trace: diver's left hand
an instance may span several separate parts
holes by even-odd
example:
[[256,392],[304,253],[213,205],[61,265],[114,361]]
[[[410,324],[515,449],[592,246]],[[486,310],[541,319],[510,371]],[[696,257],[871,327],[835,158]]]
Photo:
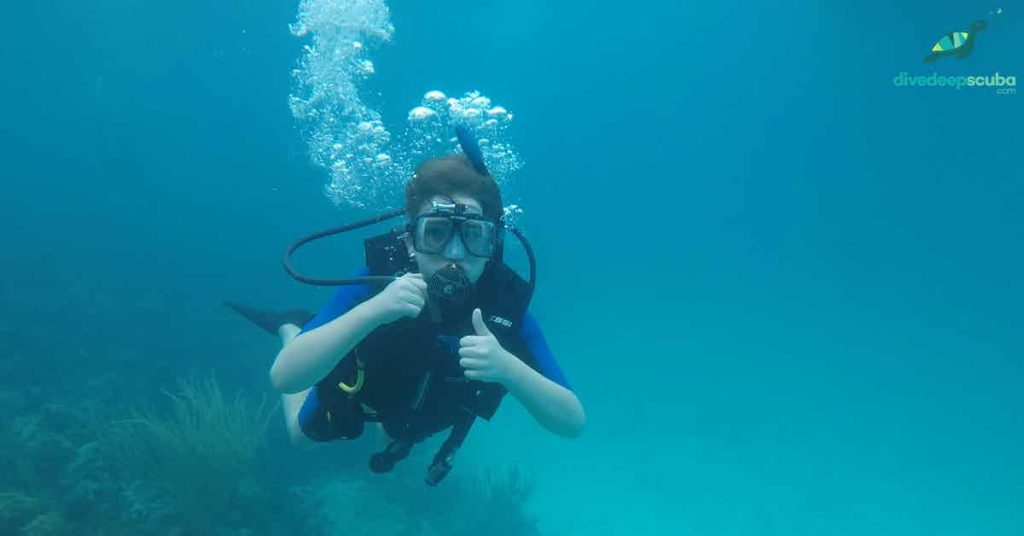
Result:
[[522,362],[516,357],[504,349],[483,321],[481,309],[477,308],[472,312],[472,320],[476,334],[460,338],[460,364],[464,369],[465,377],[472,380],[500,383],[504,385],[512,379]]

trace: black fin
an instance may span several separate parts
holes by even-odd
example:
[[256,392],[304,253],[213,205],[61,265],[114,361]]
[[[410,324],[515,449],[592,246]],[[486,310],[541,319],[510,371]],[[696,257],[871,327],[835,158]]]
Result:
[[301,327],[313,318],[314,314],[310,312],[301,310],[273,311],[260,309],[233,302],[224,302],[226,306],[230,308],[262,329],[273,335],[277,335],[279,327],[285,324],[292,324]]

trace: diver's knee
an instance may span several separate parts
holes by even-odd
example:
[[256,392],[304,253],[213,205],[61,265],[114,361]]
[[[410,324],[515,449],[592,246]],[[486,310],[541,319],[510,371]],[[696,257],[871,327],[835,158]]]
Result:
[[289,440],[292,446],[297,448],[308,449],[314,448],[319,446],[323,443],[314,440],[308,437],[297,423],[290,423],[288,427]]
[[282,345],[286,345],[301,332],[301,328],[295,324],[285,323],[278,327],[278,335],[281,337]]

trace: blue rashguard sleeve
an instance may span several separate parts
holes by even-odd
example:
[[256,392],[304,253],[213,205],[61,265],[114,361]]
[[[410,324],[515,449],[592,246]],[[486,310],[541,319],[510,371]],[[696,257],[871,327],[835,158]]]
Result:
[[540,328],[539,324],[533,316],[528,313],[524,316],[519,335],[524,340],[536,363],[541,374],[552,381],[572,391],[572,389],[564,373],[555,359]]
[[[341,316],[366,299],[372,291],[368,285],[341,285],[330,299],[318,312],[313,318],[304,325],[299,335],[317,328]],[[369,275],[368,267],[362,267],[352,277],[363,277]]]

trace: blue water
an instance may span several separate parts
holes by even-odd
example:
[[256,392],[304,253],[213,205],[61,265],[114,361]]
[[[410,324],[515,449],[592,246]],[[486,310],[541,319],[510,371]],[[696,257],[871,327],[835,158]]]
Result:
[[[492,423],[475,428],[458,468],[520,466],[537,477],[531,505],[541,534],[862,535],[1023,535],[1024,370],[1020,304],[1024,301],[1024,178],[1021,95],[998,95],[993,88],[896,88],[895,75],[1024,75],[1024,13],[1010,4],[981,37],[970,59],[920,63],[934,41],[994,8],[955,2],[868,3],[655,1],[633,4],[523,1],[517,2],[393,2],[394,40],[373,54],[377,73],[363,89],[388,122],[398,123],[427,90],[484,91],[517,114],[510,135],[526,163],[505,193],[526,210],[522,223],[537,253],[540,279],[532,308],[587,412],[588,431],[575,442],[549,436],[511,399]],[[10,7],[3,37],[0,142],[4,181],[0,292],[0,391],[7,425],[53,401],[143,404],[185,374],[214,372],[227,388],[272,395],[266,372],[279,346],[220,305],[225,298],[266,306],[318,308],[330,293],[288,280],[279,259],[290,239],[366,213],[334,208],[323,195],[326,173],[312,164],[286,104],[303,41],[288,33],[296,2],[190,2],[167,4],[105,0],[83,4],[40,0]],[[279,478],[316,473],[344,450],[300,459],[286,446],[283,422],[274,418],[264,462]],[[323,272],[347,273],[361,262],[358,236],[326,245],[312,264]],[[362,457],[344,469],[364,472]]]

